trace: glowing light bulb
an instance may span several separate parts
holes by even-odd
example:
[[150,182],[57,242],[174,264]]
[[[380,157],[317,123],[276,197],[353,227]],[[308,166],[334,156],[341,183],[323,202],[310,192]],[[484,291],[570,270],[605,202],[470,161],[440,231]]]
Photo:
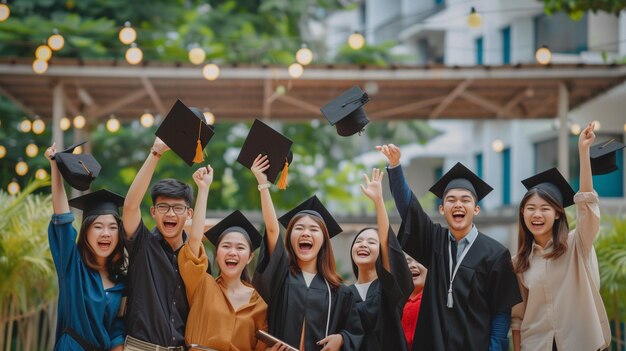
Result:
[[302,65],[298,63],[292,63],[288,68],[288,72],[291,78],[297,79],[300,78],[303,74],[304,73],[304,69]]
[[31,121],[27,119],[24,119],[21,123],[20,121],[19,127],[20,131],[24,132],[22,133],[27,133],[31,131],[32,125]]
[[204,111],[203,114],[205,118],[206,123],[209,125],[214,125],[215,123],[215,116],[212,112],[208,111]]
[[140,122],[143,127],[148,128],[154,125],[154,117],[151,113],[147,112],[140,117]]
[[211,63],[204,66],[203,70],[203,74],[204,78],[211,81],[215,80],[219,77],[220,71],[220,69],[218,65],[214,64]]
[[82,129],[86,124],[86,118],[81,115],[77,115],[79,116],[75,116],[73,121],[74,127],[78,129]]
[[63,36],[59,34],[57,30],[55,28],[53,35],[51,35],[48,39],[48,45],[52,50],[57,51],[61,50],[64,47],[65,41]]
[[188,56],[190,62],[196,65],[203,63],[206,57],[206,53],[205,52],[202,48],[198,47],[194,47],[189,51]]
[[365,43],[365,39],[363,35],[359,32],[355,32],[349,36],[348,41],[349,46],[354,50],[358,50],[362,48],[363,47]]
[[482,20],[482,16],[478,13],[474,7],[472,7],[470,13],[467,18],[467,23],[470,28],[476,29],[481,27],[483,22]]
[[42,134],[45,130],[45,123],[40,119],[38,118],[33,121],[32,126],[33,133],[38,134],[36,135]]
[[46,72],[48,68],[48,64],[46,61],[38,59],[36,59],[33,63],[32,67],[34,72],[37,74],[42,74]]
[[82,144],[81,146],[77,146],[72,153],[75,154],[81,154],[83,153],[83,149]]
[[31,142],[26,147],[25,152],[28,157],[32,158],[36,157],[39,151],[39,149],[37,145]]
[[113,116],[112,115],[106,123],[106,127],[108,131],[113,133],[118,131],[120,128],[120,123],[118,119]]
[[26,162],[20,160],[16,165],[15,168],[16,173],[20,176],[21,176],[25,175],[28,171],[28,166]]
[[35,53],[35,57],[39,60],[47,61],[51,58],[52,54],[52,52],[51,48],[46,45],[41,45],[36,49]]
[[537,50],[535,54],[536,59],[539,64],[546,65],[550,63],[551,61],[552,54],[548,47],[547,46],[543,46]]
[[4,158],[6,156],[7,152],[6,147],[2,145],[0,145],[0,159]]
[[313,53],[306,45],[302,45],[302,46],[296,53],[296,60],[299,64],[303,65],[307,65],[311,63],[313,59]]
[[44,180],[48,177],[48,173],[45,169],[41,168],[37,170],[35,174],[35,177],[40,180]]
[[502,152],[504,149],[504,142],[500,139],[494,139],[491,145],[493,150],[494,151],[498,153]]
[[601,128],[601,122],[597,120],[595,120],[592,122],[594,125],[594,131],[599,131]]
[[576,123],[571,126],[571,132],[573,135],[577,135],[580,134],[581,130],[581,126],[578,124]]
[[12,180],[8,185],[7,189],[9,194],[11,195],[15,195],[20,192],[20,187],[18,183],[14,180]]
[[141,62],[143,58],[143,54],[141,49],[137,47],[135,43],[133,43],[130,48],[127,49],[125,54],[125,58],[128,63],[133,65],[137,64]]
[[10,9],[7,4],[2,3],[1,5],[0,3],[0,22],[2,22],[8,19],[10,15]]
[[120,30],[119,35],[118,34],[119,39],[123,44],[128,45],[136,41],[137,35],[136,31],[132,28],[130,22],[125,22],[124,26],[125,27]]
[[59,125],[62,131],[65,131],[69,129],[71,125],[71,121],[69,118],[65,117],[64,117],[60,119]]

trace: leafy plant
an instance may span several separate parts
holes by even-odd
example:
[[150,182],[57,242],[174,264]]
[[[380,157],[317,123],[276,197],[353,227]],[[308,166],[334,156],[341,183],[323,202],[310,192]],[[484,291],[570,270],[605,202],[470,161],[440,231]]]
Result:
[[572,19],[580,19],[586,11],[591,11],[596,12],[601,11],[619,15],[620,11],[626,8],[626,0],[537,0],[543,2],[546,14],[550,15],[553,13],[561,11],[568,13]]

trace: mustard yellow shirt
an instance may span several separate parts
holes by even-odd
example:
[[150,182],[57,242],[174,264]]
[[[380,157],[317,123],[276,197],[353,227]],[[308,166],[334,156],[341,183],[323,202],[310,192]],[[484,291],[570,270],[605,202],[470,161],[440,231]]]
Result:
[[178,258],[180,274],[185,284],[187,297],[190,307],[185,333],[186,344],[195,344],[222,351],[266,350],[266,346],[255,338],[256,331],[260,329],[267,332],[267,305],[255,289],[249,302],[235,311],[228,298],[226,288],[221,277],[216,279],[206,272],[208,267],[208,259],[204,249],[201,245],[199,258],[193,253],[188,244],[185,244],[181,250]]
[[568,234],[567,251],[558,259],[545,259],[544,255],[552,251],[552,241],[544,248],[535,244],[529,258],[530,266],[527,271],[517,275],[523,299],[523,302],[513,307],[511,329],[521,331],[521,349],[531,351],[551,351],[554,339],[559,350],[581,350],[590,351],[604,349],[609,345],[611,337],[609,323],[604,305],[599,292],[600,282],[597,258],[593,246],[593,242],[599,231],[600,216],[598,202],[598,195],[594,192],[582,192],[575,195],[574,199],[577,209],[576,228]]

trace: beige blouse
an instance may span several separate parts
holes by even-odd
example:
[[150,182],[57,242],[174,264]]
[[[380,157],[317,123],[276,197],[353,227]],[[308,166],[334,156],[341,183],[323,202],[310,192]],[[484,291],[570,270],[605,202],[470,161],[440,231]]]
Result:
[[599,292],[600,282],[597,258],[593,246],[593,242],[599,231],[599,217],[598,195],[594,192],[579,192],[573,197],[577,207],[576,228],[569,233],[567,243],[568,247],[565,253],[557,259],[545,259],[543,255],[553,251],[552,241],[544,248],[534,243],[530,258],[530,267],[526,272],[517,275],[523,299],[523,302],[513,307],[511,329],[521,331],[521,349],[531,351],[551,351],[553,338],[559,350],[572,350],[591,351],[603,349],[609,345],[611,336],[609,324],[605,308]]
[[188,244],[181,249],[178,259],[180,273],[184,281],[190,308],[186,326],[185,337],[187,344],[196,344],[217,350],[226,351],[265,350],[266,346],[255,338],[256,331],[260,329],[267,332],[267,305],[255,289],[248,303],[234,310],[227,296],[226,288],[220,276],[216,279],[206,272],[208,265],[208,259],[203,246],[200,246],[200,258],[193,253]]

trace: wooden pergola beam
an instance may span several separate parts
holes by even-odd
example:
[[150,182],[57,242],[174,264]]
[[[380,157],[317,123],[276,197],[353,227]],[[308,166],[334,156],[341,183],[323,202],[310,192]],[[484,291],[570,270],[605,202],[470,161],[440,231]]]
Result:
[[431,106],[441,102],[441,101],[445,99],[445,96],[440,96],[418,101],[393,108],[375,112],[369,115],[373,119],[380,119],[393,116],[398,114],[412,111]]
[[291,105],[300,108],[304,110],[312,113],[318,116],[321,112],[319,107],[297,98],[289,96],[285,94],[286,95],[281,95],[276,99]]
[[4,96],[11,101],[18,107],[27,114],[31,116],[35,116],[36,114],[33,110],[24,104],[17,98],[14,96],[1,86],[0,87],[0,94]]
[[[473,93],[467,92],[460,93],[460,97],[481,107],[487,110],[497,114],[502,114],[506,113],[503,107],[488,100]],[[515,116],[517,115],[509,112],[510,115]]]
[[524,99],[533,95],[533,91],[531,87],[521,90],[510,99],[504,106],[501,111],[496,114],[498,118],[506,117],[509,112],[515,107]]
[[430,114],[429,117],[433,119],[438,118],[445,109],[462,93],[466,90],[473,81],[473,79],[466,79],[457,85],[440,103]]
[[108,105],[100,108],[91,108],[86,111],[87,116],[92,116],[96,120],[115,112],[123,107],[147,96],[148,92],[145,90],[137,90],[135,92],[118,99],[114,101]]
[[160,115],[165,116],[166,110],[162,101],[150,79],[144,76],[145,77],[141,77],[141,81],[146,91],[155,107],[157,111]]

